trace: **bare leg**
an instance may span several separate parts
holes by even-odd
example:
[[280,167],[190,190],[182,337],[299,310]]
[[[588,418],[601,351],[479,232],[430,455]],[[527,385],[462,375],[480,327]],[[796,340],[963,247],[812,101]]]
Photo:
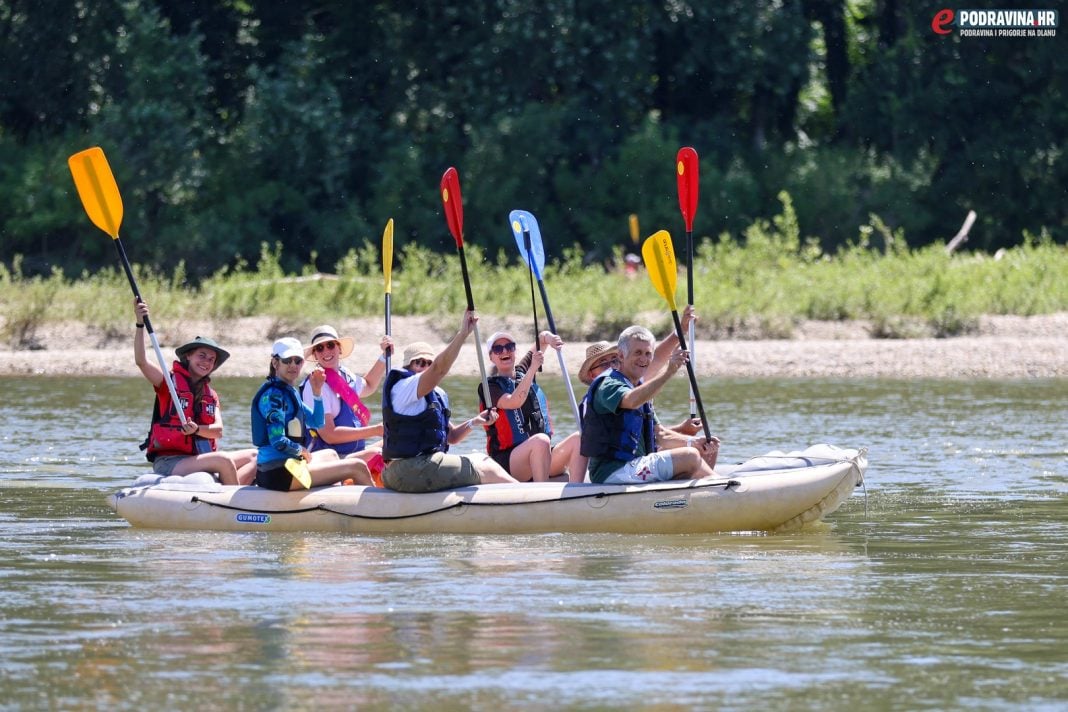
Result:
[[697,479],[715,475],[714,469],[702,458],[700,451],[692,447],[683,447],[670,449],[674,474],[673,479]]
[[582,481],[584,477],[587,458],[577,459],[582,457],[579,452],[580,448],[580,433],[576,432],[570,435],[552,449],[549,475],[554,476],[562,474],[566,471],[570,473],[574,471],[580,471],[577,481],[569,473],[569,482]]
[[230,451],[227,453],[233,461],[237,470],[237,476],[238,484],[244,486],[254,484],[256,476],[256,466],[257,450],[253,448],[234,451]]
[[480,476],[481,484],[502,483],[519,483],[516,479],[510,475],[495,461],[490,456],[478,459],[473,459],[474,466]]
[[[352,478],[358,485],[372,486],[370,472],[365,461],[357,458],[345,459],[338,459],[335,452],[333,459],[325,458],[317,461],[313,455],[313,460],[308,467],[313,486],[331,485]],[[291,486],[291,490],[300,489],[301,485],[295,479]],[[322,452],[334,452],[332,451],[318,451]]]
[[201,471],[217,474],[222,484],[227,485],[238,485],[237,469],[232,459],[227,454],[219,452],[212,452],[188,457],[181,460],[175,465],[172,474],[182,476]]
[[549,437],[544,434],[536,434],[516,447],[510,454],[509,469],[515,479],[519,481],[547,481],[549,473],[551,456]]

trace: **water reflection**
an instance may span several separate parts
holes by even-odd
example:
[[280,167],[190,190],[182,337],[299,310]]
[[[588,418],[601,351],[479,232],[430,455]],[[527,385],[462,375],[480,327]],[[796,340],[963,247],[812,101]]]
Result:
[[[729,462],[774,448],[792,449],[821,441],[870,447],[868,517],[857,495],[822,528],[789,536],[639,536],[597,535],[360,537],[337,535],[141,531],[130,528],[107,509],[102,497],[147,468],[136,446],[145,433],[150,396],[136,379],[58,379],[2,379],[10,426],[0,438],[0,606],[0,699],[11,708],[158,707],[289,707],[498,709],[619,708],[849,708],[892,699],[907,707],[1056,708],[1068,678],[1063,543],[1068,536],[1064,423],[1068,421],[1068,382],[708,381],[705,401]],[[258,380],[221,380],[230,442],[248,440],[244,406]],[[687,396],[680,381],[658,406],[665,420],[681,419]],[[449,386],[460,412],[473,410],[474,378]],[[75,404],[83,419],[53,419],[56,404]],[[558,429],[571,428],[569,408],[554,407]],[[563,404],[563,388],[548,378],[549,398]]]

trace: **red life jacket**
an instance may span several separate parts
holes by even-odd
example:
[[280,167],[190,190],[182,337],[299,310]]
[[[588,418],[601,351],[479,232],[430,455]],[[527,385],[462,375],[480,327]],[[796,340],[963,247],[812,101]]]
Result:
[[[149,436],[141,448],[146,450],[146,457],[151,463],[157,456],[180,455],[194,455],[207,451],[217,451],[217,440],[186,435],[181,430],[181,421],[173,405],[169,389],[164,380],[157,389]],[[217,394],[211,386],[209,378],[205,378],[204,387],[200,400],[195,403],[189,373],[177,360],[173,365],[172,373],[175,389],[186,418],[201,425],[214,424],[219,401]]]

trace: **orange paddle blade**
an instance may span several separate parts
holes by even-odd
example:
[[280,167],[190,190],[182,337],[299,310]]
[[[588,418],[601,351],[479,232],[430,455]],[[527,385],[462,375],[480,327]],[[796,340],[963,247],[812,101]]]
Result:
[[123,207],[121,197],[110,167],[101,148],[93,147],[70,156],[68,162],[80,199],[89,217],[94,224],[114,239],[118,239],[123,213]]

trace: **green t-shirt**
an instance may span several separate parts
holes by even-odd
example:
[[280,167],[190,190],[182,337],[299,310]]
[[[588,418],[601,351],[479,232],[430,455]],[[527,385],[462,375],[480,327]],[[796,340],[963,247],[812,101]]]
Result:
[[[606,414],[619,412],[621,400],[634,388],[626,379],[611,372],[603,378],[602,382],[595,393],[594,399],[591,405],[594,413]],[[611,458],[604,458],[592,457],[589,462],[588,470],[591,483],[602,483],[614,472],[624,465],[628,461]],[[644,438],[639,438],[637,456],[645,455]]]

